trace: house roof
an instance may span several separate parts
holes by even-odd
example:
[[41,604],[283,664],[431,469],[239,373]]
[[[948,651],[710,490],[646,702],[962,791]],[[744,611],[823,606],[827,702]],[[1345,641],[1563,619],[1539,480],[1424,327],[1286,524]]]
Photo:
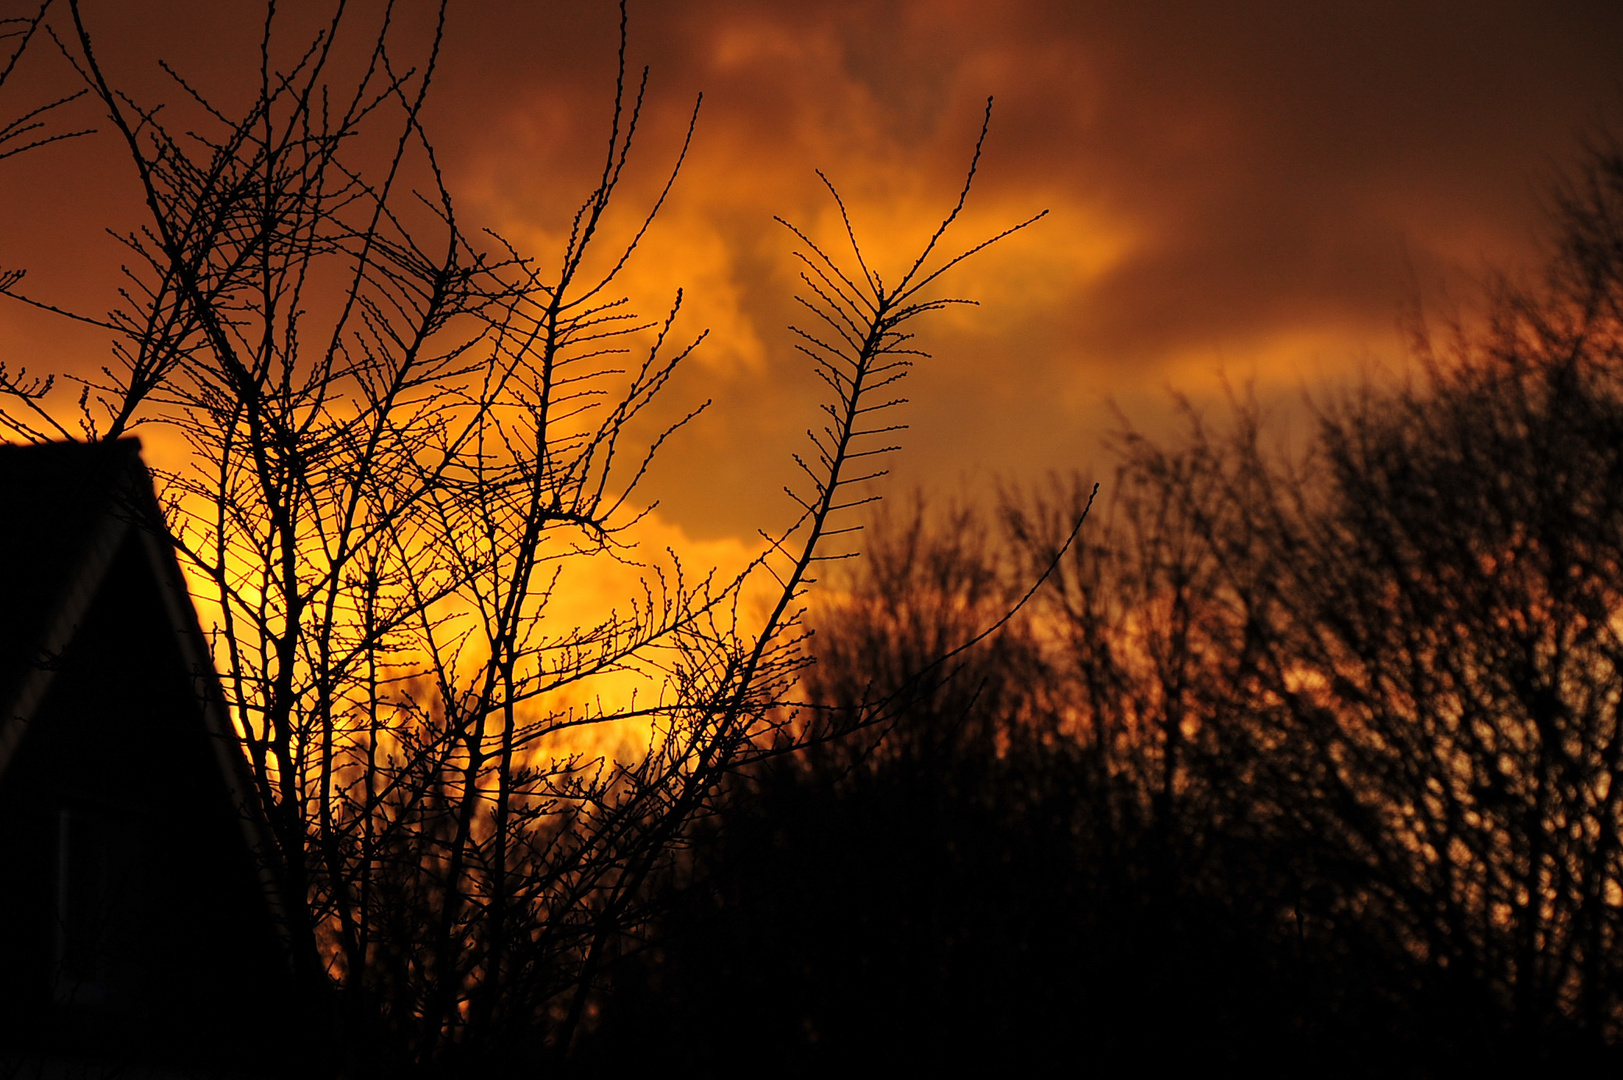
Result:
[[[0,794],[10,791],[62,790],[63,761],[77,762],[69,733],[95,730],[100,717],[115,716],[117,727],[176,765],[172,772],[136,770],[133,790],[155,774],[168,792],[197,792],[191,803],[175,799],[164,805],[193,807],[189,821],[219,822],[209,841],[211,853],[231,850],[228,836],[240,835],[250,860],[242,863],[264,900],[284,976],[295,968],[272,832],[223,694],[136,439],[112,442],[0,445]],[[101,773],[88,782],[98,792],[108,789]],[[6,1048],[0,1046],[0,1073],[7,1073]],[[13,813],[27,802],[20,797],[10,803]],[[142,724],[156,724],[149,741]],[[107,700],[120,708],[98,709]]]
[[202,726],[245,838],[259,865],[261,885],[279,925],[282,911],[268,822],[225,706],[217,675],[165,528],[138,439],[121,439],[113,442],[0,445],[0,518],[9,523],[0,530],[0,779],[5,773],[56,674],[55,658],[63,654],[84,622],[120,550],[133,542],[158,588],[163,621],[174,634],[180,660],[199,691]]
[[41,652],[58,651],[65,642],[52,642],[52,617],[74,606],[71,594],[87,585],[92,593],[114,549],[137,514],[152,500],[150,482],[140,461],[140,443],[132,438],[115,442],[0,445],[0,510],[8,524],[0,533],[0,701],[0,724],[11,720],[22,685],[43,658]]

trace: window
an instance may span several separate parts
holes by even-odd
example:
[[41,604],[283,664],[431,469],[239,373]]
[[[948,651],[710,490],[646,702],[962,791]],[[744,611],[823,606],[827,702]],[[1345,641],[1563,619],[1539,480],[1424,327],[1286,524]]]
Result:
[[72,805],[61,808],[57,816],[56,939],[53,995],[59,1004],[116,1009],[130,989],[130,969],[139,970],[140,908],[145,893],[140,829],[134,820],[100,807]]

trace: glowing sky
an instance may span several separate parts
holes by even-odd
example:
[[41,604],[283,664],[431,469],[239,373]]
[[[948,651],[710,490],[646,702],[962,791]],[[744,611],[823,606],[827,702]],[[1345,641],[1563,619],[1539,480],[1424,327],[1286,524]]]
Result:
[[[1418,288],[1428,301],[1493,267],[1535,266],[1540,195],[1589,132],[1623,105],[1623,5],[1601,2],[1100,2],[631,0],[631,63],[652,66],[650,108],[622,223],[662,180],[697,93],[705,96],[691,159],[628,284],[649,305],[685,286],[691,328],[711,327],[712,339],[673,391],[673,410],[711,396],[714,409],[669,452],[649,483],[669,520],[695,539],[744,535],[783,516],[789,451],[811,419],[812,384],[784,326],[793,319],[791,242],[772,214],[821,229],[830,211],[812,170],[822,167],[841,188],[881,267],[918,245],[956,193],[988,93],[997,99],[986,158],[959,237],[966,243],[1047,207],[1048,219],[955,275],[950,290],[983,302],[926,326],[923,341],[938,357],[912,377],[908,447],[895,481],[949,491],[1089,464],[1109,420],[1106,398],[1153,427],[1167,385],[1204,392],[1218,369],[1284,388],[1346,373],[1368,358],[1397,360],[1399,307]],[[464,216],[543,249],[575,207],[605,139],[617,27],[614,5],[596,0],[455,3],[429,124]],[[130,172],[104,145],[86,139],[0,162],[0,267],[28,267],[34,294],[100,311],[110,305],[118,257],[98,229],[137,220]],[[255,5],[231,3],[85,3],[109,57],[138,80],[160,56],[227,95],[254,58]],[[102,338],[11,307],[0,308],[0,358],[44,370],[93,368],[106,352]],[[6,110],[34,96],[20,80],[0,100]],[[427,5],[402,4],[408,23]]]

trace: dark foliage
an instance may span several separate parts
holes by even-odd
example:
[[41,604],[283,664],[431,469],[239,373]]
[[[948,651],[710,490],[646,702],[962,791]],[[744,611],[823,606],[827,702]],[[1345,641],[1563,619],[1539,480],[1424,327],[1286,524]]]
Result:
[[1279,1060],[1292,1047],[1290,954],[1246,928],[1240,883],[1219,903],[1157,875],[1161,838],[1127,777],[1095,783],[1089,740],[1079,736],[1062,695],[1067,677],[1029,619],[969,651],[948,678],[920,682],[915,673],[972,636],[1016,598],[972,519],[960,514],[934,532],[918,516],[903,530],[884,532],[849,601],[824,613],[812,696],[837,711],[877,696],[899,695],[897,718],[881,740],[825,744],[759,771],[735,787],[730,808],[696,844],[690,878],[670,883],[669,908],[651,947],[626,965],[588,1051],[593,1065],[626,1069],[672,1061],[702,1074],[729,1075],[768,1060],[807,1076],[874,1062],[944,1069],[1068,1060],[1078,1067],[1127,1055],[1149,1062]]

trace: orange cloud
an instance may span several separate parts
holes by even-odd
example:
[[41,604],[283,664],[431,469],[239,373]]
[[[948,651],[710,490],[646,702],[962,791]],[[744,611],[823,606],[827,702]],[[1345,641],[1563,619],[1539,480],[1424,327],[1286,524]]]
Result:
[[[684,287],[686,329],[712,336],[671,391],[667,418],[713,398],[704,421],[672,444],[647,486],[671,524],[693,539],[742,542],[787,512],[788,456],[812,418],[813,384],[784,326],[799,319],[792,238],[771,220],[778,213],[837,247],[841,228],[813,170],[821,166],[840,187],[875,264],[894,275],[956,196],[986,94],[998,99],[981,171],[956,240],[969,243],[1046,207],[1051,217],[955,272],[943,289],[982,302],[926,325],[920,343],[938,355],[911,380],[907,449],[896,482],[949,488],[993,476],[1022,479],[1088,462],[1112,396],[1134,409],[1170,382],[1206,384],[1219,366],[1269,380],[1314,382],[1374,353],[1397,363],[1392,327],[1409,290],[1536,257],[1537,192],[1573,147],[1573,133],[1615,104],[1615,59],[1623,42],[1623,14],[1612,4],[1529,5],[1260,3],[1238,11],[1205,4],[825,0],[815,3],[708,1],[631,3],[631,70],[653,69],[636,152],[612,228],[625,236],[663,183],[698,92],[706,95],[688,165],[623,285],[641,311],[654,316]],[[454,6],[428,124],[469,225],[491,225],[522,245],[553,250],[603,159],[618,21],[613,4]],[[106,135],[0,163],[0,267],[29,267],[36,295],[96,314],[112,303],[120,254],[100,228],[131,228],[142,215],[129,170]],[[199,3],[85,5],[109,62],[147,97],[174,93],[153,64],[161,56],[227,101],[241,101],[258,23],[232,7]],[[106,337],[13,307],[0,309],[9,363],[92,372],[105,357]],[[401,14],[414,41],[425,41],[429,20],[417,8]],[[41,86],[63,77],[42,60],[33,77]],[[20,101],[21,81],[0,96],[0,109]]]

